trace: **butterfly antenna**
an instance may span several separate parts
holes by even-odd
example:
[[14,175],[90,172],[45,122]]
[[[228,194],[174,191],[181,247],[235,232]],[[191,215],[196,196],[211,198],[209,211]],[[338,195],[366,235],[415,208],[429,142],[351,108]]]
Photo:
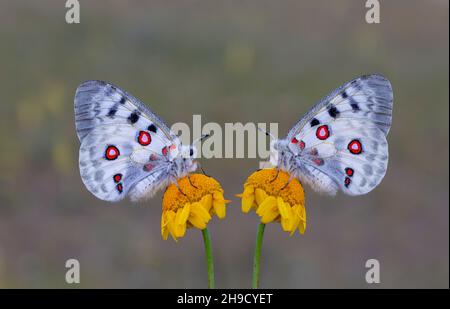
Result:
[[203,134],[202,136],[194,140],[192,144],[194,145],[195,144],[198,142],[203,141],[212,136],[214,134]]
[[267,136],[268,136],[272,139],[276,139],[274,135],[267,131],[263,129],[258,126],[258,130],[262,132]]
[[197,162],[197,164],[203,174],[204,175],[208,177],[212,177],[210,175],[206,173],[203,167],[200,163],[201,162]]

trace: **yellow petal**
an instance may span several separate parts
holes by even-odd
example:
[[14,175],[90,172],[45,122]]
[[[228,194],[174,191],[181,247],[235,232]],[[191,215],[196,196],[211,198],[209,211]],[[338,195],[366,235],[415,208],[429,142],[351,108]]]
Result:
[[291,232],[292,212],[291,208],[288,203],[285,203],[281,197],[277,197],[277,202],[278,210],[280,214],[281,218],[281,225],[283,230],[289,232]]
[[302,234],[304,234],[306,229],[306,222],[304,222],[302,221],[299,226],[299,232]]
[[265,224],[269,223],[275,220],[279,214],[276,207],[275,206],[272,208],[270,208],[270,210],[266,212],[265,213],[261,218],[261,222]]
[[188,203],[186,203],[182,209],[178,209],[177,213],[176,214],[173,226],[173,230],[176,237],[182,237],[185,235],[186,229],[186,223],[189,216],[190,210],[190,206],[192,206]]
[[162,228],[166,227],[168,223],[167,221],[167,217],[168,213],[167,211],[163,211],[161,218],[161,228]]
[[216,214],[219,219],[224,219],[226,215],[226,210],[225,203],[214,202],[214,209]]
[[[174,212],[175,211],[169,211],[167,212],[166,223],[167,221],[166,228],[168,233],[170,233],[170,234],[175,241],[177,240],[177,235],[176,237],[174,226],[174,222],[176,215]],[[167,239],[168,234],[167,236],[163,239]],[[163,237],[165,236],[164,234]]]
[[242,212],[247,213],[249,212],[252,207],[254,203],[254,196],[250,196],[252,197],[244,198],[242,199],[241,204],[241,208]]
[[222,201],[224,201],[223,193],[219,191],[214,191],[213,194],[213,200]]
[[258,207],[257,212],[257,213],[261,218],[261,222],[265,224],[270,222],[272,221],[279,216],[279,213],[277,205],[277,201],[275,197],[271,196],[270,196],[264,200],[262,204]]
[[296,214],[298,215],[294,216],[297,218],[298,222],[298,228],[300,233],[303,235],[306,229],[306,211],[304,206],[302,205],[295,205]]
[[290,232],[291,230],[290,231],[291,226],[290,219],[286,218],[281,218],[281,224],[283,231]]
[[292,236],[295,232],[297,228],[301,224],[300,217],[294,214],[293,215],[290,221],[290,236]]
[[181,224],[183,225],[179,224],[181,225],[175,225],[174,228],[174,233],[177,238],[184,237],[186,230],[186,224]]
[[253,189],[253,187],[249,186],[244,189],[244,193],[242,193],[242,199],[241,206],[242,212],[247,213],[249,212],[252,207],[252,206],[255,201],[255,192]]
[[177,238],[182,237],[185,235],[186,229],[186,221],[183,220],[185,213],[183,213],[183,211],[185,208],[178,210],[173,223],[172,225],[173,233]]
[[256,188],[255,191],[255,198],[258,205],[261,205],[266,198],[268,197],[267,193],[263,190],[259,188]]
[[190,210],[190,204],[188,203],[186,203],[182,209],[178,209],[175,221],[177,225],[181,225],[185,224],[189,216]]
[[163,212],[163,214],[161,218],[161,235],[164,240],[167,240],[169,232],[167,217],[168,217],[168,213],[167,212]]
[[221,219],[225,218],[226,214],[225,202],[214,201],[213,204],[214,210],[217,216]]
[[301,220],[302,221],[306,222],[306,210],[304,206],[302,205],[298,205],[298,213]]
[[208,221],[211,219],[211,216],[207,210],[203,207],[202,208],[202,204],[198,202],[196,202],[192,204],[191,212],[192,212],[195,214],[197,214],[203,218]]
[[207,224],[211,218],[210,214],[209,213],[200,203],[196,202],[192,204],[190,215],[188,221],[195,227],[202,230],[205,229]]
[[224,199],[223,193],[219,191],[215,191],[214,193],[213,191],[213,207],[216,215],[221,219],[222,219],[225,217],[226,213],[226,209],[225,207],[226,203],[229,203],[230,201]]
[[201,198],[200,202],[208,212],[209,211],[211,210],[213,198],[211,194],[207,194]]
[[289,205],[285,203],[281,197],[277,197],[277,204],[279,212],[282,218],[288,219],[289,218],[291,214],[291,210]]
[[262,216],[272,205],[277,206],[277,202],[275,197],[271,196],[268,196],[258,207],[256,211],[256,213],[260,216]]
[[241,197],[250,195],[254,195],[255,190],[253,186],[249,185],[248,185],[244,187],[244,191],[241,195]]

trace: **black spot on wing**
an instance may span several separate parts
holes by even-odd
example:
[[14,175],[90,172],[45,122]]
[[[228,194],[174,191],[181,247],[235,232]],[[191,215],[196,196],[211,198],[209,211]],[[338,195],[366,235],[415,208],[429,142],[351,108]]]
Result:
[[128,121],[132,124],[136,123],[139,119],[140,118],[139,111],[136,110],[132,112],[128,118]]
[[126,102],[126,98],[122,96],[119,102],[120,104],[124,104]]
[[328,110],[329,115],[333,118],[334,118],[338,117],[339,113],[340,113],[338,109],[333,105],[331,105]]
[[353,111],[355,111],[355,112],[360,110],[360,108],[357,102],[353,100],[352,99],[350,104],[351,106]]
[[341,93],[342,98],[345,99],[349,96],[348,95],[345,90]]
[[112,118],[114,118],[115,114],[116,114],[118,109],[116,108],[118,107],[114,106],[108,111],[107,117]]
[[315,118],[313,118],[310,122],[311,127],[313,127],[319,124],[320,124],[319,120]]
[[153,124],[152,124],[148,126],[148,131],[156,133],[157,131],[157,127]]
[[348,188],[351,183],[351,182],[350,178],[346,177],[345,178],[344,183],[346,188]]

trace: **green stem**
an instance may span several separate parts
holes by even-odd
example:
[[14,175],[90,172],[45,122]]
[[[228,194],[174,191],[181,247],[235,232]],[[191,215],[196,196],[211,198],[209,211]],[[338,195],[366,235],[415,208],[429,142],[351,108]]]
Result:
[[208,288],[213,289],[215,288],[214,271],[213,255],[212,253],[211,238],[207,228],[206,228],[202,230],[203,239],[204,241],[206,260],[207,264],[208,280]]
[[265,226],[265,224],[261,223],[260,223],[258,227],[257,234],[255,249],[254,255],[253,268],[253,275],[252,288],[256,289],[257,288],[259,287],[260,267],[260,261],[262,245],[263,238]]

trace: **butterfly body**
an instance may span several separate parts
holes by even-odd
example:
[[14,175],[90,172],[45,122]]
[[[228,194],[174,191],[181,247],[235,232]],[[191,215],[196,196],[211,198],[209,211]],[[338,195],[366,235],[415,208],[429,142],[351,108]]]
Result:
[[367,193],[374,189],[382,180],[386,172],[388,160],[388,146],[386,138],[391,125],[393,96],[390,82],[381,75],[366,75],[355,79],[341,86],[314,105],[311,109],[289,132],[285,138],[271,142],[271,163],[311,186],[315,190],[322,193],[333,195],[340,190],[349,195],[359,195]]
[[182,178],[193,172],[197,169],[197,164],[193,158],[187,155],[194,146],[189,146],[181,145],[181,150],[178,154],[171,158],[166,160],[164,158],[155,159],[151,159],[145,163],[143,169],[150,174],[155,169],[160,169],[160,172],[154,172],[155,178],[149,176],[137,182],[129,192],[131,201],[134,201],[151,198],[154,194],[163,188],[167,187],[171,183],[176,183],[178,179]]
[[193,145],[188,146],[182,145],[179,139],[160,118],[138,100],[118,87],[102,81],[88,81],[81,84],[77,89],[75,97],[75,118],[77,133],[81,143],[79,161],[81,177],[88,190],[100,199],[110,201],[118,201],[127,196],[134,201],[151,197],[159,190],[196,170],[197,164],[194,159],[197,151]]

